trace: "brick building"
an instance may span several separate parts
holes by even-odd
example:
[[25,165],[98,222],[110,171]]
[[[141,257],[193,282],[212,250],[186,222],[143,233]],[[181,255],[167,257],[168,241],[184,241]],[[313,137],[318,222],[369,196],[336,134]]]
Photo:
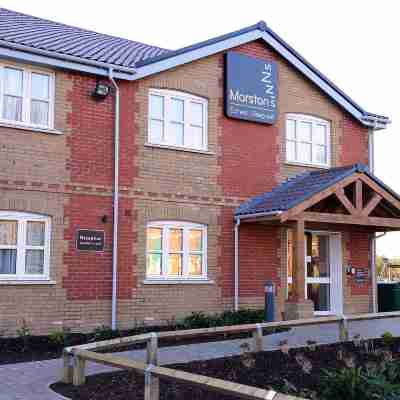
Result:
[[373,133],[389,124],[388,118],[366,112],[262,23],[176,51],[167,50],[101,34],[2,9],[0,13],[0,116],[0,327],[13,332],[24,320],[35,333],[44,333],[62,326],[86,331],[102,324],[126,328],[138,322],[158,323],[196,311],[214,312],[241,307],[262,308],[266,280],[275,283],[276,318],[298,318],[315,314],[371,312],[375,304],[374,232],[400,228],[400,198],[373,175]]

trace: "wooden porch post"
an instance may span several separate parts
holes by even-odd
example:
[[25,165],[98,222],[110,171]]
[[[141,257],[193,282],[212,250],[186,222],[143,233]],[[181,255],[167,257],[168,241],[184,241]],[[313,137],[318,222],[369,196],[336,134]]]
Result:
[[300,302],[305,301],[305,249],[304,226],[304,220],[300,219],[295,222],[293,236],[293,251],[294,255],[293,259],[294,263],[293,274],[293,300]]
[[302,218],[295,221],[292,230],[293,228],[293,253],[292,288],[292,295],[286,303],[285,310],[285,318],[289,320],[298,319],[309,318],[313,317],[314,307],[313,302],[306,299],[305,282],[305,276],[306,272],[305,267],[305,222]]

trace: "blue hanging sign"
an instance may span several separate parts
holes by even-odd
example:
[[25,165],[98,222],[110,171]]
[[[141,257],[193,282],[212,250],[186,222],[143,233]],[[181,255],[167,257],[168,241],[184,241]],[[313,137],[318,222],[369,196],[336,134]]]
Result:
[[278,82],[277,75],[277,66],[275,62],[252,57],[236,52],[229,52],[226,54],[225,67],[225,112],[228,117],[269,124],[274,124],[277,119]]

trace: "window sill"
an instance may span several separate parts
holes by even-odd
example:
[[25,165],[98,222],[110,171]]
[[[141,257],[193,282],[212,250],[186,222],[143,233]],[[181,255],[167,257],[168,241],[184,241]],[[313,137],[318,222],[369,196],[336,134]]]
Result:
[[145,147],[154,148],[164,149],[176,151],[181,151],[185,152],[201,154],[206,155],[215,155],[215,153],[207,150],[194,149],[176,146],[164,145],[159,144],[145,143],[144,145]]
[[57,281],[51,280],[40,279],[36,280],[32,280],[26,279],[28,280],[18,279],[0,279],[0,285],[55,285]]
[[200,285],[208,285],[216,283],[212,280],[204,279],[190,279],[184,280],[186,279],[162,279],[164,280],[158,279],[147,279],[143,281],[143,284],[148,285],[188,285],[186,284],[193,285],[191,284]]
[[10,122],[0,121],[0,127],[4,127],[23,130],[49,134],[61,135],[64,134],[60,131],[55,129],[49,128],[30,126],[32,125],[26,125],[15,123]]
[[310,164],[297,162],[290,161],[286,161],[285,164],[291,166],[304,167],[318,169],[327,169],[331,168],[331,166],[323,165]]

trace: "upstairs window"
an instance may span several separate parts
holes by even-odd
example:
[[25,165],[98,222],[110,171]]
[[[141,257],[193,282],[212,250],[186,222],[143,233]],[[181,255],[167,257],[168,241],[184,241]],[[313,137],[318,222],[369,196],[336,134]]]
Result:
[[161,145],[198,150],[207,150],[207,132],[208,104],[207,100],[196,96],[181,92],[167,90],[151,89],[149,93],[149,121],[148,125],[149,129],[148,138],[150,144]]
[[48,279],[49,275],[50,230],[50,218],[45,216],[18,212],[0,211],[0,280],[9,279],[13,280],[24,279],[30,280],[43,279]]
[[288,114],[286,121],[286,161],[290,163],[297,163],[307,165],[326,167],[330,167],[330,123],[325,120],[306,115],[296,114]]
[[1,79],[0,116],[0,120],[7,123],[13,123],[17,125],[26,125],[41,128],[52,128],[53,110],[53,91],[54,75],[25,68],[20,68],[3,65],[0,68]]
[[206,227],[202,225],[184,222],[161,221],[149,224],[147,228],[147,278],[152,279],[207,279],[206,263],[207,233]]

